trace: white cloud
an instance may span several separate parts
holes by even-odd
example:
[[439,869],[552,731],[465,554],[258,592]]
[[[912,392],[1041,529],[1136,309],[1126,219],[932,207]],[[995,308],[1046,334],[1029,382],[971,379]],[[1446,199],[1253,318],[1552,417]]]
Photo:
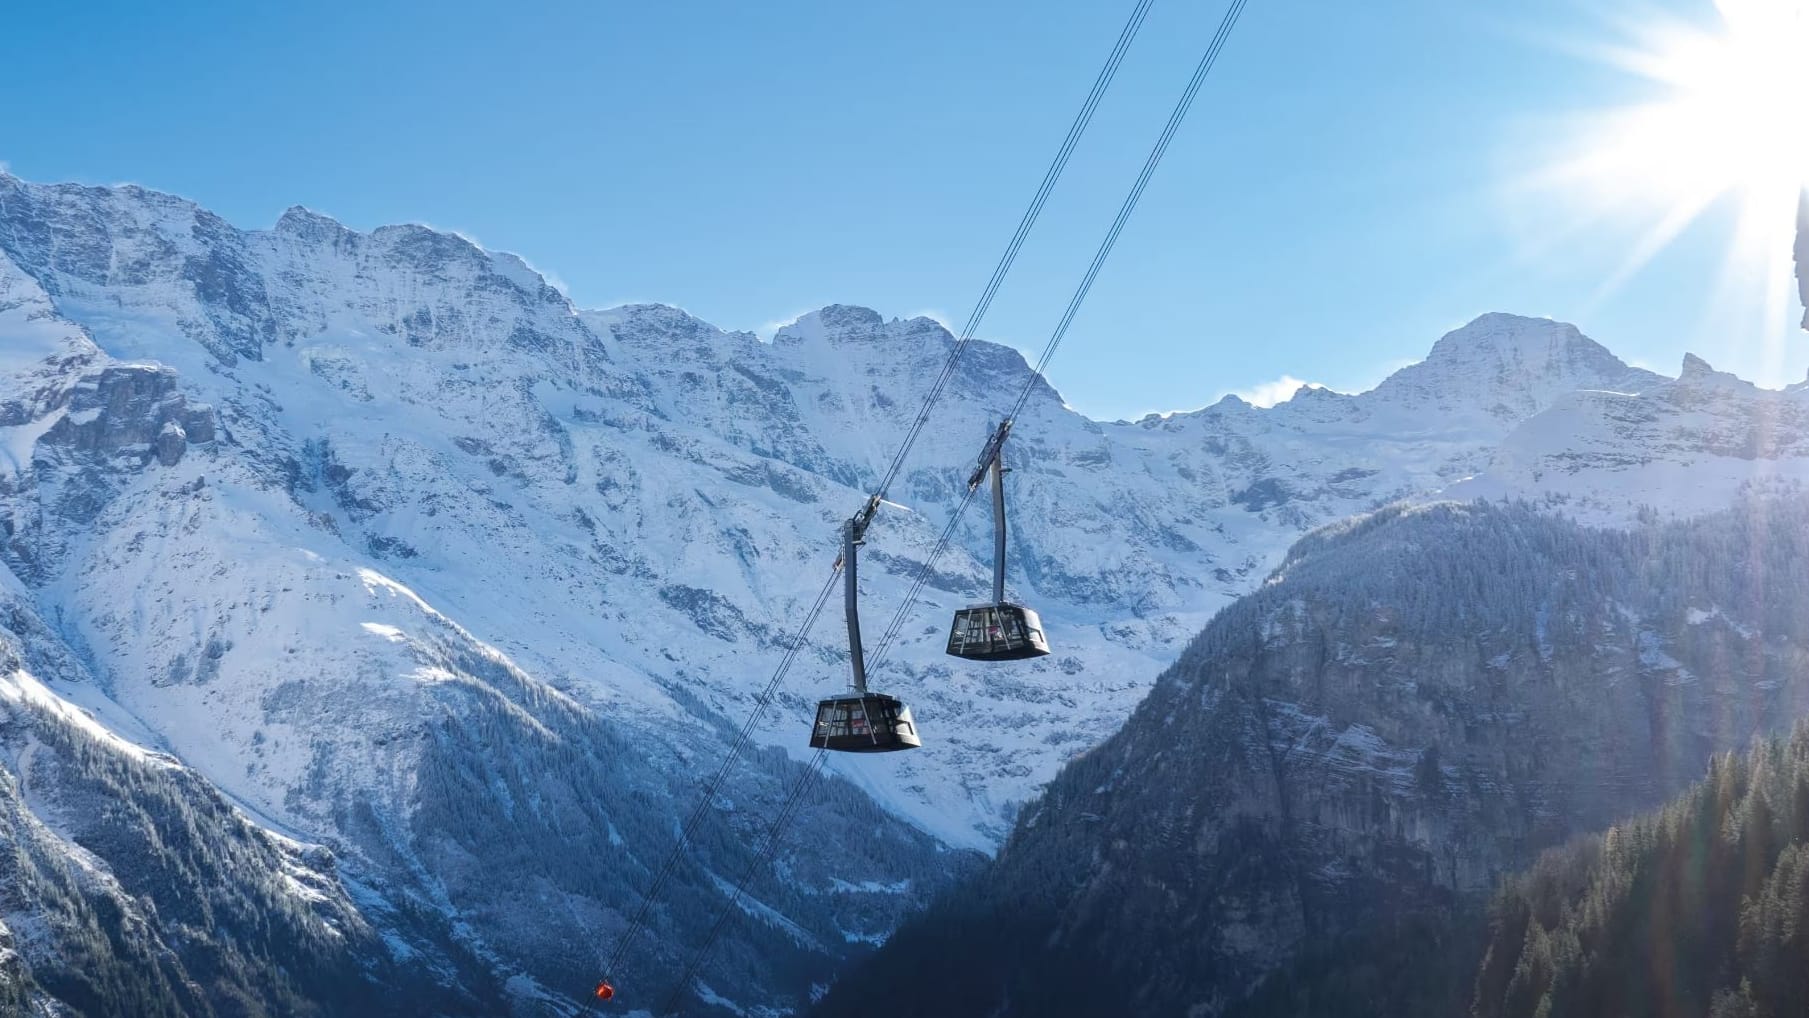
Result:
[[1232,394],[1257,407],[1269,408],[1290,399],[1302,388],[1324,388],[1320,383],[1308,382],[1285,374],[1278,379],[1260,384],[1241,390],[1234,390]]
[[765,342],[770,342],[779,330],[795,323],[801,318],[813,311],[818,310],[820,306],[805,309],[789,316],[776,319],[763,323],[754,330],[758,338]]

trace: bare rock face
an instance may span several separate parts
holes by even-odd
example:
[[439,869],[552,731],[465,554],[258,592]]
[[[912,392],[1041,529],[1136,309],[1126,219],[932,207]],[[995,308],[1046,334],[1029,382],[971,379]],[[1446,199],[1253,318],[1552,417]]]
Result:
[[1799,216],[1795,255],[1801,298],[1805,308],[1803,327],[1809,330],[1809,189],[1806,189],[1799,204]]
[[54,448],[97,455],[137,454],[143,462],[154,456],[164,466],[176,466],[191,443],[213,442],[215,431],[213,408],[205,404],[190,403],[179,390],[177,373],[168,367],[129,364],[110,366],[78,382],[70,393],[65,415],[50,428],[41,441]]

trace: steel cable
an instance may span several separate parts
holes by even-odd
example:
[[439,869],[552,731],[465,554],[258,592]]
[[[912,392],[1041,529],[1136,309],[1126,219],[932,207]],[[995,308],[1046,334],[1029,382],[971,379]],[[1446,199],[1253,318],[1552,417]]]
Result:
[[[1053,357],[1110,254],[1236,24],[1248,0],[1233,0],[1100,246],[1006,419],[1015,422]],[[740,901],[751,875],[774,853],[793,812],[818,773],[827,750],[816,751],[770,827],[764,847],[746,867],[704,941],[661,1008],[666,1012],[680,1000]],[[940,554],[945,550],[976,489],[970,488],[957,506],[939,538],[923,562],[909,591],[888,625],[875,652],[874,669],[885,660],[885,654],[902,629]],[[927,418],[928,410],[953,371],[971,330],[966,329],[893,465],[878,490],[882,497]],[[991,299],[990,291],[976,311],[980,316]]]

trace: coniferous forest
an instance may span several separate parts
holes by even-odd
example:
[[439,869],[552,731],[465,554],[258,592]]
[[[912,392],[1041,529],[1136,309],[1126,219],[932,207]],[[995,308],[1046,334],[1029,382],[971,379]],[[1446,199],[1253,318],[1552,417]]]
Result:
[[1560,1018],[1603,1015],[1657,1015],[1687,1018],[1784,1018],[1809,1013],[1809,726],[1799,725],[1788,737],[1759,742],[1746,756],[1717,756],[1704,780],[1657,813],[1546,853],[1530,871],[1506,883],[1492,904],[1486,953],[1478,978],[1473,1013],[1479,1018]]

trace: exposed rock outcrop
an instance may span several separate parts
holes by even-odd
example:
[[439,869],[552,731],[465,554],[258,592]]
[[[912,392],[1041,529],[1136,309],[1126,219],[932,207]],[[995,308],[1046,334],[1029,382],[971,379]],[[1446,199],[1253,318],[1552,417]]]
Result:
[[1795,251],[1795,257],[1801,302],[1805,309],[1803,327],[1809,330],[1809,189],[1805,189],[1799,203],[1799,215]]
[[189,402],[179,388],[176,372],[166,367],[126,364],[110,366],[82,379],[69,391],[64,414],[39,440],[50,448],[103,456],[135,455],[146,461],[154,457],[165,466],[176,466],[190,445],[212,443],[217,432],[212,406]]

